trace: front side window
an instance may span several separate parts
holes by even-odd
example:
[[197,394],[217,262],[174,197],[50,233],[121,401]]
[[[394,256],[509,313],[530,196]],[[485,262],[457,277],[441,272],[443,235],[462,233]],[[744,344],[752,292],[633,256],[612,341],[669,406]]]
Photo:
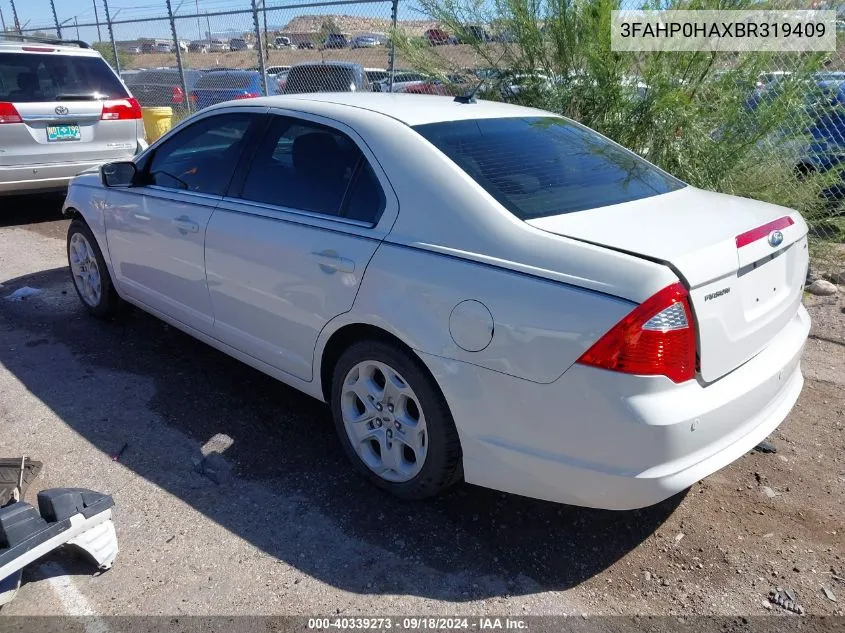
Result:
[[218,115],[201,120],[178,133],[156,150],[148,169],[148,183],[168,188],[221,196],[225,192],[243,148],[245,138],[254,115],[243,113]]
[[416,126],[415,130],[439,149],[517,217],[527,219],[549,216],[618,204],[674,191],[686,185],[631,152],[613,143],[590,129],[565,119],[552,117],[531,117],[527,118],[505,118],[453,121]]
[[384,207],[384,195],[378,182],[357,145],[345,134],[333,128],[308,121],[285,117],[276,117],[255,155],[241,194],[242,199],[288,208],[335,216],[343,216],[374,223]]

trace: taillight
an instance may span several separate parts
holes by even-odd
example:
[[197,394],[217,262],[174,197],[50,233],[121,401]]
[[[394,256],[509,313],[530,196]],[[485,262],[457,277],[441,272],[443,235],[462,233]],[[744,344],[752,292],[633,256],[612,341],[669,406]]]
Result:
[[246,93],[243,93],[236,96],[235,97],[236,100],[239,100],[255,98],[260,97],[260,94],[255,92],[250,92]]
[[198,96],[197,94],[192,92],[193,93],[190,93],[189,97],[192,103],[195,104],[198,102]]
[[790,216],[785,216],[755,228],[736,236],[735,242],[738,249],[765,237],[773,231],[783,229],[793,225],[794,222]]
[[184,92],[180,86],[173,86],[172,93],[172,104],[180,104],[184,102],[185,98]]
[[688,294],[682,283],[676,283],[660,291],[638,306],[603,336],[579,358],[578,363],[629,374],[646,375],[664,375],[677,384],[694,378],[696,367],[695,334]]
[[141,106],[135,98],[129,98],[127,99],[109,100],[103,102],[103,108],[101,118],[103,120],[119,120],[142,119],[142,113]]
[[21,123],[22,120],[18,112],[13,104],[8,102],[0,102],[0,124],[17,123]]

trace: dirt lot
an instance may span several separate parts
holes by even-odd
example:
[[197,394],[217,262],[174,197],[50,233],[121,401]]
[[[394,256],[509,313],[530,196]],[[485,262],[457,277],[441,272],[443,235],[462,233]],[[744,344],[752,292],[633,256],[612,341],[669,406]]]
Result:
[[[326,408],[136,310],[121,322],[101,323],[84,314],[69,281],[64,252],[65,221],[56,220],[57,202],[21,200],[3,204],[0,250],[0,456],[30,455],[46,463],[37,486],[85,486],[113,494],[121,552],[113,569],[100,577],[70,553],[55,554],[29,567],[19,597],[3,611],[12,614],[74,613],[91,615],[252,613],[321,614],[437,613],[444,614],[762,614],[783,612],[763,605],[773,587],[792,588],[808,614],[843,614],[845,579],[845,320],[843,296],[807,299],[815,324],[805,355],[806,385],[797,408],[771,439],[778,454],[750,454],[681,495],[653,508],[625,513],[595,511],[540,502],[463,485],[438,500],[408,504],[391,499],[350,474],[334,434]],[[193,464],[210,438],[222,432],[234,441],[223,454],[236,470],[231,480],[219,486],[195,472]],[[20,286],[39,288],[42,293],[19,303],[3,299]],[[129,447],[118,462],[109,458],[126,442]],[[829,588],[839,601],[826,599],[821,586]]]
[[[388,68],[388,49],[384,47],[355,49],[332,49],[321,51],[315,49],[289,50],[271,50],[266,65],[291,65],[297,63],[330,60],[355,61],[368,68]],[[209,68],[217,66],[232,68],[257,68],[258,64],[257,50],[214,53],[190,53],[181,55],[187,68]],[[476,59],[477,55],[469,45],[437,47],[436,52],[457,67],[474,67],[482,64]],[[176,67],[176,54],[140,54],[132,56],[128,68]],[[399,54],[396,61],[396,68],[408,68],[411,64]]]

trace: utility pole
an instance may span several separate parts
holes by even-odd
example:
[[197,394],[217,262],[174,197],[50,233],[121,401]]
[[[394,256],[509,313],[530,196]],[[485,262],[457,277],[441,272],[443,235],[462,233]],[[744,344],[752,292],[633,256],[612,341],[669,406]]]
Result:
[[22,35],[21,25],[20,24],[14,0],[10,0],[13,15],[13,19],[16,31],[20,35]]
[[54,20],[55,25],[58,39],[61,40],[62,36],[61,26],[59,23],[54,0],[50,0],[50,3]]
[[2,25],[2,31],[5,32],[6,30],[6,25],[4,16],[2,11],[2,7],[0,7],[0,25]]
[[108,31],[111,42],[114,59],[114,67],[118,74],[120,73],[120,65],[116,43],[113,30],[113,27],[109,11],[107,0],[103,0],[104,7]]
[[81,41],[81,38],[78,24],[78,20],[77,16],[74,16],[74,20],[76,31],[77,36],[77,40]]
[[198,5],[199,0],[195,0],[195,5],[197,18],[198,38],[198,42],[203,40],[201,28],[201,22],[199,14],[199,3]]
[[102,37],[100,28],[100,24],[98,15],[97,0],[92,0],[95,14],[95,21],[97,25],[98,42],[102,42]]
[[265,56],[269,61],[269,56],[270,44],[268,36],[267,8],[266,4],[266,0],[262,0],[263,14],[264,40],[263,44],[265,48]]

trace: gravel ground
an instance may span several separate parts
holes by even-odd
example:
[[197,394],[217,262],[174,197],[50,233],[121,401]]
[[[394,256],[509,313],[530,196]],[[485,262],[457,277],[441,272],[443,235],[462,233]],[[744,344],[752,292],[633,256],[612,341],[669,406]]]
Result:
[[[22,302],[0,301],[0,456],[30,455],[46,464],[29,497],[40,487],[85,486],[112,494],[121,552],[113,569],[101,577],[71,552],[57,552],[27,568],[24,585],[6,614],[403,614],[782,614],[765,599],[775,587],[790,588],[809,614],[841,614],[845,598],[845,503],[845,321],[843,296],[806,299],[815,324],[803,361],[807,384],[796,409],[771,439],[778,454],[752,453],[672,499],[649,509],[622,513],[590,510],[541,502],[464,485],[440,498],[422,503],[402,503],[375,490],[349,472],[325,407],[136,310],[119,322],[101,323],[85,315],[70,284],[64,253],[66,221],[58,220],[56,200],[5,202],[0,235],[0,298],[25,285],[43,292]],[[224,453],[235,474],[220,486],[194,471],[204,445],[220,433],[234,441]],[[125,443],[129,446],[118,462],[110,459]],[[834,603],[823,594],[823,585],[839,600]]]

